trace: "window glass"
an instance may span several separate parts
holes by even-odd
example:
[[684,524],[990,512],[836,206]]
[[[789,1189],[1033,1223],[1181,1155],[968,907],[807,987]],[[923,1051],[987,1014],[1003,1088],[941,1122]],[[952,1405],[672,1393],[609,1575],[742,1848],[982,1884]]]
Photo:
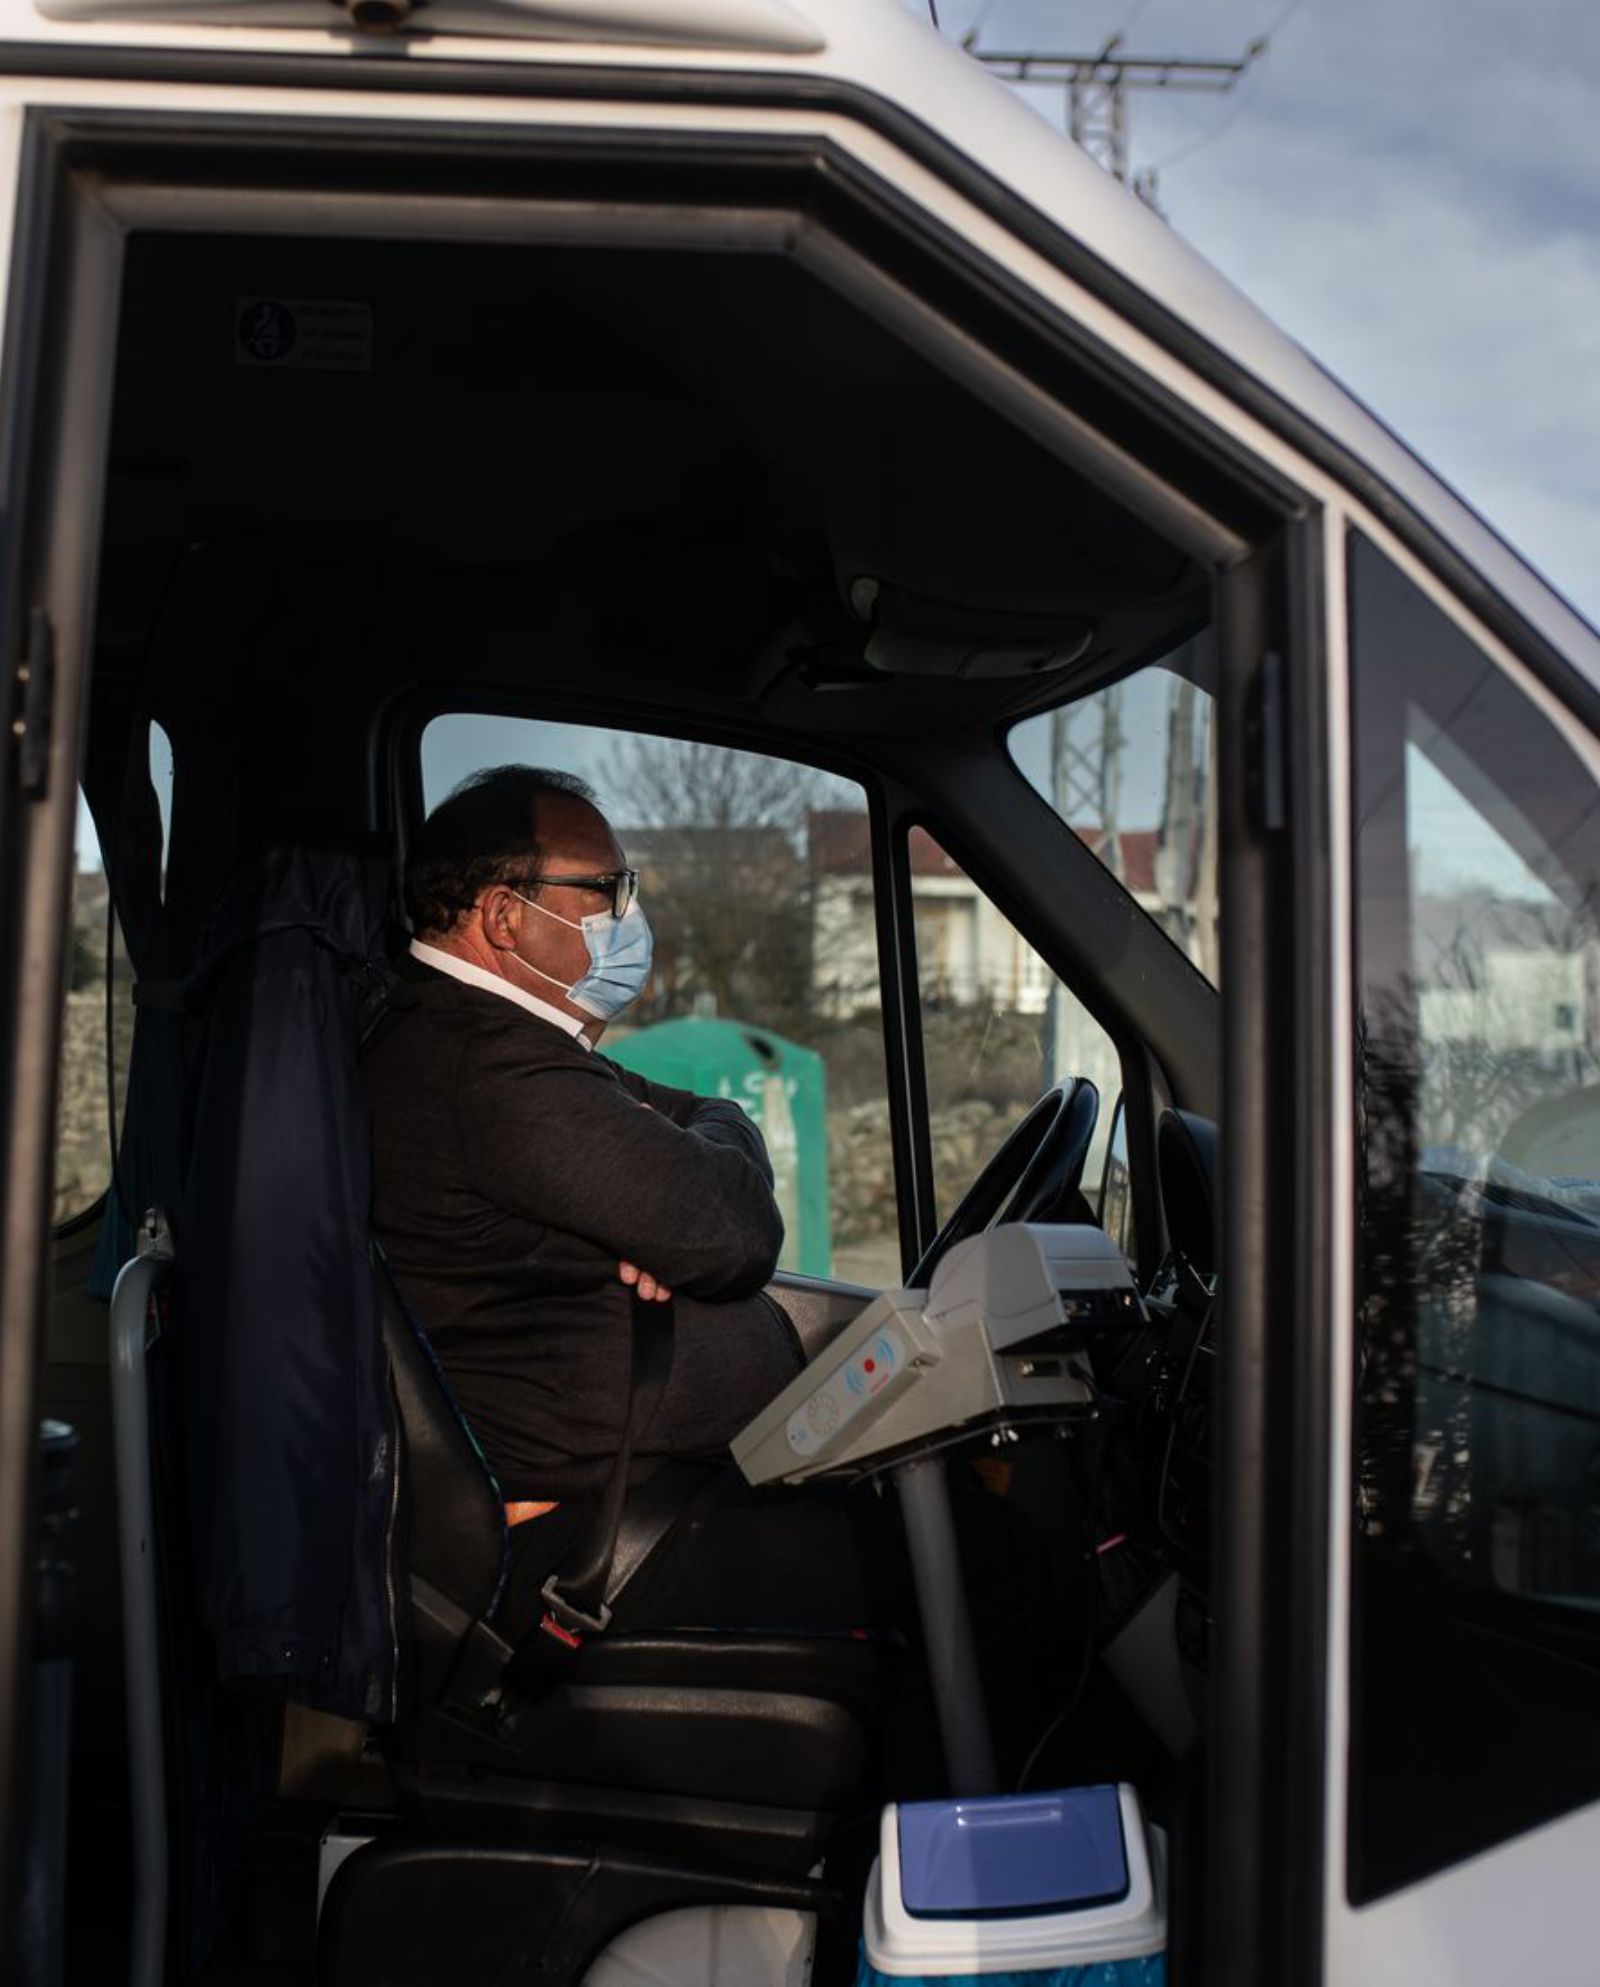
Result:
[[[110,912],[110,895],[100,842],[87,802],[79,792],[70,944],[56,1141],[54,1217],[58,1227],[86,1213],[98,1203],[111,1184],[111,1125],[120,1127],[133,1032],[133,974],[119,925]],[[149,773],[158,804],[162,837],[161,882],[164,896],[174,780],[173,748],[163,726],[150,722],[147,741]],[[106,1037],[107,1019],[108,917],[111,921],[110,943],[112,1051],[108,1064]],[[114,1086],[114,1100],[107,1100],[108,1079]]]
[[[58,1227],[95,1207],[110,1183],[110,1111],[107,1098],[108,1065],[106,1039],[108,1008],[106,992],[109,892],[98,839],[87,806],[80,793],[56,1143],[54,1217]],[[119,926],[112,922],[111,951],[115,1037],[111,1066],[121,1098],[131,1043],[131,973]]]
[[1202,634],[1163,660],[1065,705],[1014,726],[1007,743],[1021,772],[1213,985],[1219,980],[1215,739],[1209,637]]
[[165,902],[168,866],[171,842],[171,819],[174,776],[174,758],[171,740],[160,723],[152,722],[149,727],[148,752],[150,778],[157,797],[161,833],[160,894]]
[[[499,717],[447,713],[428,724],[422,742],[424,801],[430,809],[472,772],[510,761],[559,768],[588,780],[640,878],[640,896],[655,934],[655,964],[645,996],[605,1034],[604,1051],[642,1074],[703,1094],[732,1097],[762,1125],[787,1226],[782,1268],[880,1286],[894,1285],[901,1273],[884,1059],[868,817],[864,792],[852,783],[785,760],[680,739]],[[842,920],[836,889],[842,878],[849,908]]]
[[1121,1073],[1115,1047],[1097,1021],[931,835],[914,828],[908,840],[937,1214],[943,1223],[1007,1135],[1053,1082],[1068,1075],[1088,1076],[1100,1091],[1101,1115],[1082,1187],[1092,1206],[1096,1204]]
[[1358,1318],[1350,1835],[1352,1890],[1359,1899],[1383,1893],[1600,1795],[1600,799],[1593,774],[1548,718],[1372,547],[1352,544],[1356,776],[1360,1301]]

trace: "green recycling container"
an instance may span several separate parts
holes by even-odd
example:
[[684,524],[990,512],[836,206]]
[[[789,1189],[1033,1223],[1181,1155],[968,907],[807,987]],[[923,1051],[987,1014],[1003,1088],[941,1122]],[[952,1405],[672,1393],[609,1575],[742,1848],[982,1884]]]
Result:
[[606,1045],[605,1053],[621,1065],[655,1081],[704,1095],[734,1100],[762,1130],[774,1170],[776,1194],[787,1232],[780,1267],[823,1278],[832,1273],[824,1064],[816,1053],[762,1028],[716,1017],[686,1017],[653,1024]]

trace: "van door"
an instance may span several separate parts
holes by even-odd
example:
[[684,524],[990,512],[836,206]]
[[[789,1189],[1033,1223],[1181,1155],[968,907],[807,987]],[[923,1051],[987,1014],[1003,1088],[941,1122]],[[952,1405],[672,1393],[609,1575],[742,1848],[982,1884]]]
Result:
[[1558,699],[1377,545],[1357,536],[1349,544],[1352,735],[1355,1201],[1350,1334],[1338,1366],[1335,1471],[1349,1469],[1334,1528],[1330,1693],[1328,1987],[1493,1983],[1518,1974],[1558,1987],[1596,1978],[1591,1886],[1600,1848],[1600,769],[1591,710]]
[[[1295,989],[1323,901],[1285,858],[1303,849],[1308,874],[1322,844],[1315,777],[1283,794],[1285,685],[1305,768],[1316,773],[1323,645],[1317,580],[1322,536],[1288,450],[1264,447],[1247,418],[1198,386],[1180,361],[1042,257],[888,140],[765,80],[749,101],[706,113],[718,144],[702,147],[692,89],[663,106],[610,100],[588,71],[567,84],[600,104],[541,98],[531,74],[474,113],[463,139],[459,102],[367,94],[300,100],[291,150],[267,91],[93,78],[73,83],[72,161],[97,172],[93,196],[54,179],[40,137],[38,207],[59,216],[50,258],[21,259],[14,300],[59,329],[37,449],[6,483],[14,514],[42,520],[8,594],[16,627],[42,602],[56,641],[59,714],[42,791],[5,791],[4,958],[35,963],[4,991],[6,1392],[0,1533],[8,1543],[0,1703],[21,1706],[27,1457],[49,1212],[48,1155],[71,863],[72,787],[101,502],[109,344],[116,325],[115,252],[98,231],[102,201],[126,229],[293,235],[307,223],[306,178],[316,178],[315,226],[359,237],[630,243],[712,243],[719,256],[781,254],[1079,477],[1096,506],[1120,506],[1162,540],[1160,563],[1128,584],[1202,571],[1219,601],[1220,887],[1230,928],[1224,1118],[1231,1216],[1223,1358],[1231,1373],[1225,1454],[1246,1460],[1227,1502],[1218,1579],[1226,1599],[1212,1666],[1220,1733],[1214,1811],[1228,1823],[1209,1860],[1218,1907],[1238,1911],[1235,1945],[1259,1955],[1272,1875],[1263,1849],[1285,1837],[1261,1798],[1290,1712],[1277,1685],[1274,1599],[1300,1563],[1292,1530],[1266,1525],[1296,1443],[1268,1414],[1277,1365],[1298,1355],[1273,1322],[1294,1313],[1298,1216],[1325,1129],[1312,1083],[1271,1084],[1307,1028],[1326,1045],[1322,1011],[1305,1021]],[[1068,962],[1093,950],[1115,1005],[1169,1071],[1196,1088],[1215,1059],[1209,991],[1097,866],[1094,890],[1056,887],[1037,928]],[[762,717],[776,741],[864,687],[876,711],[949,694],[948,739],[961,738],[955,671],[920,676],[914,594],[893,669],[833,668],[825,647],[815,660],[824,699],[794,670],[763,690]],[[1032,874],[1039,860],[1030,816],[1006,805],[1016,775],[995,756],[966,787],[964,829],[998,876]],[[937,740],[878,738],[882,762],[925,784],[929,753],[960,754]],[[916,1123],[919,1045],[908,1027],[891,1112]],[[919,1193],[902,1200],[899,1242],[928,1240],[933,1203]],[[7,371],[14,405],[33,407],[25,372]],[[1290,1833],[1291,1852],[1315,1872],[1315,1842]],[[915,926],[908,900],[895,943],[908,956]],[[1124,624],[1115,645],[1129,657],[1146,637]]]
[[0,1222],[0,1708],[0,1924],[14,1925],[21,1850],[35,1546],[36,1387],[47,1295],[58,1062],[70,925],[81,717],[87,679],[120,260],[109,232],[89,200],[63,187],[58,198],[39,197],[53,180],[43,146],[27,138],[20,120],[11,124],[0,162],[0,205],[16,208],[0,395],[0,603]]

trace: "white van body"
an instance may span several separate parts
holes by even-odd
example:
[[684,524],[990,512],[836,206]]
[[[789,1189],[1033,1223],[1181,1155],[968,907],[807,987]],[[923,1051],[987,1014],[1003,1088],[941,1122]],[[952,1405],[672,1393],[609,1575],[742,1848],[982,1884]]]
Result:
[[[844,160],[892,206],[898,226],[983,265],[1036,317],[1106,359],[1120,377],[1293,497],[1317,549],[1316,638],[1325,659],[1320,817],[1327,913],[1318,1000],[1328,1042],[1326,1255],[1315,1267],[1330,1317],[1349,1318],[1356,1304],[1355,1096],[1354,1029],[1353,721],[1350,702],[1347,543],[1359,532],[1555,730],[1598,782],[1600,750],[1584,700],[1600,687],[1600,637],[1400,441],[1125,190],[895,0],[571,0],[565,5],[439,0],[390,33],[365,32],[321,0],[71,0],[47,6],[0,0],[0,186],[7,335],[0,374],[12,372],[44,265],[28,210],[42,132],[70,152],[77,133],[292,131],[301,145],[371,133],[391,157],[433,137],[506,151],[580,130],[676,145],[778,143]],[[1369,1902],[1353,1904],[1347,1865],[1354,1350],[1337,1330],[1318,1355],[1326,1475],[1294,1548],[1327,1574],[1319,1677],[1320,1812],[1286,1818],[1319,1842],[1316,1894],[1296,1894],[1316,1961],[1297,1977],[1329,1987],[1489,1987],[1515,1974],[1549,1987],[1579,1987],[1597,1972],[1588,1891],[1600,1853],[1600,1803],[1579,1807]],[[103,184],[95,223],[115,234],[145,228],[403,234],[418,215],[373,195],[209,188],[203,180]],[[60,659],[88,644],[83,565],[45,545],[78,505],[98,502],[98,472],[69,467],[34,526]],[[31,1396],[6,1385],[0,1368],[0,1517],[8,1533],[26,1509]],[[7,1207],[6,1325],[37,1314],[46,1271],[17,1241],[47,1231],[38,1200]],[[19,879],[63,874],[72,830],[63,799],[7,870],[28,919],[44,916]],[[985,391],[1016,418],[1070,436],[1077,418],[1024,377],[993,370]],[[443,192],[425,221],[430,234],[468,241],[516,238],[515,220]],[[1170,495],[1168,524],[1224,571],[1246,555],[1245,541]],[[9,1027],[38,1029],[57,996],[44,962],[11,990]],[[1252,1700],[1248,1677],[1222,1684],[1213,1750],[1224,1757]],[[1228,1977],[1183,1965],[1181,1979],[1276,1979],[1269,1953],[1259,1950]],[[104,421],[103,387],[63,410],[67,452],[76,423]],[[0,1679],[16,1706],[27,1669],[12,1650]],[[10,1567],[1,1615],[14,1616],[26,1554]],[[55,750],[75,737],[71,712],[56,712]],[[74,341],[84,326],[54,324],[49,335]],[[31,1092],[21,1086],[9,1106],[25,1117]],[[610,215],[613,231],[652,223]]]

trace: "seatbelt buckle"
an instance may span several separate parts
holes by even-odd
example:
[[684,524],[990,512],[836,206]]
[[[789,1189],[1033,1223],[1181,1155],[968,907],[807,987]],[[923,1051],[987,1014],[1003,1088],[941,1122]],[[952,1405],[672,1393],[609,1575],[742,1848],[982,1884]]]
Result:
[[590,1615],[574,1605],[561,1594],[556,1575],[552,1574],[545,1581],[540,1591],[546,1610],[540,1622],[540,1632],[574,1652],[582,1648],[585,1634],[601,1634],[608,1627],[612,1617],[612,1609],[602,1601],[596,1615]]

